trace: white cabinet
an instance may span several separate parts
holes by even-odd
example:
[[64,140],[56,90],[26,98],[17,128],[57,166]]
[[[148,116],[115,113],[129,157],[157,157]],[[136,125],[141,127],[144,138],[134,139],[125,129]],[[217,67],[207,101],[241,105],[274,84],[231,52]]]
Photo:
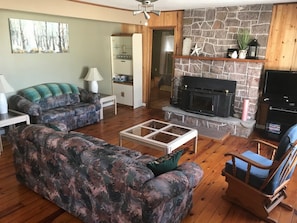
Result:
[[[136,108],[143,106],[142,93],[143,89],[142,84],[142,46],[142,34],[137,33],[133,34],[126,34],[112,35],[111,38],[112,79],[113,79],[113,94],[117,96],[117,102],[121,104],[132,106]],[[122,78],[124,76],[127,78]]]
[[113,91],[115,96],[116,94],[117,102],[118,103],[123,104],[131,106],[133,106],[133,87],[132,85],[128,85],[123,83],[113,83]]

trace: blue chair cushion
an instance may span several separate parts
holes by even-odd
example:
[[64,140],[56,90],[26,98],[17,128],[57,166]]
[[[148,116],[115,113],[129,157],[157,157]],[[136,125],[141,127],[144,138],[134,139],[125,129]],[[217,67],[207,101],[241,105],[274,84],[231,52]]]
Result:
[[[253,166],[251,168],[249,180],[248,184],[253,187],[259,189],[269,174],[269,170],[265,170],[257,168]],[[251,151],[247,151],[243,153],[242,154],[243,156],[248,158],[260,164],[268,166],[272,165],[273,161],[255,153]],[[241,160],[236,158],[235,160],[236,166],[236,178],[240,179],[240,180],[244,181],[245,179],[247,168],[248,167],[247,163]],[[226,162],[225,171],[228,173],[233,174],[232,160],[230,160]],[[267,192],[265,188],[265,192],[271,194],[271,187]]]
[[287,130],[285,134],[283,135],[279,144],[278,147],[275,157],[275,160],[280,160],[282,157],[290,147],[292,143],[294,143],[297,139],[297,124],[295,124]]

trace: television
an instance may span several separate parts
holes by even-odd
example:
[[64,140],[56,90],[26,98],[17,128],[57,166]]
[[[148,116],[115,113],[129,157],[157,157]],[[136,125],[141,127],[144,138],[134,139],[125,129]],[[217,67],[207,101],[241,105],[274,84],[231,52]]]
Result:
[[297,71],[274,70],[266,70],[265,72],[265,76],[263,92],[263,96],[270,100],[282,100],[297,101]]

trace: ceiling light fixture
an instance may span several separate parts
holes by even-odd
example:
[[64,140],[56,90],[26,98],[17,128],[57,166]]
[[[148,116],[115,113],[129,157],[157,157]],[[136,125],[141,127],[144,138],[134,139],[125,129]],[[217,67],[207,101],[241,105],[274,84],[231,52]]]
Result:
[[142,3],[138,5],[138,10],[133,11],[133,15],[137,15],[138,14],[143,13],[145,17],[145,19],[149,20],[150,18],[150,17],[149,13],[153,13],[158,16],[160,16],[161,12],[160,10],[156,10],[154,9],[154,5],[151,3],[156,1],[158,0],[135,0]]

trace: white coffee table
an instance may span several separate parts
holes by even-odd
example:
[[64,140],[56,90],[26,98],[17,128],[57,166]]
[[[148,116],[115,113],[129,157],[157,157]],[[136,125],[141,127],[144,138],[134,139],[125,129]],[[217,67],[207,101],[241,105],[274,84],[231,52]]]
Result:
[[122,146],[124,140],[131,141],[160,150],[167,154],[173,151],[193,139],[193,149],[196,154],[197,152],[198,131],[195,129],[162,121],[153,119],[148,121],[141,123],[130,128],[124,130],[119,133],[119,145]]

